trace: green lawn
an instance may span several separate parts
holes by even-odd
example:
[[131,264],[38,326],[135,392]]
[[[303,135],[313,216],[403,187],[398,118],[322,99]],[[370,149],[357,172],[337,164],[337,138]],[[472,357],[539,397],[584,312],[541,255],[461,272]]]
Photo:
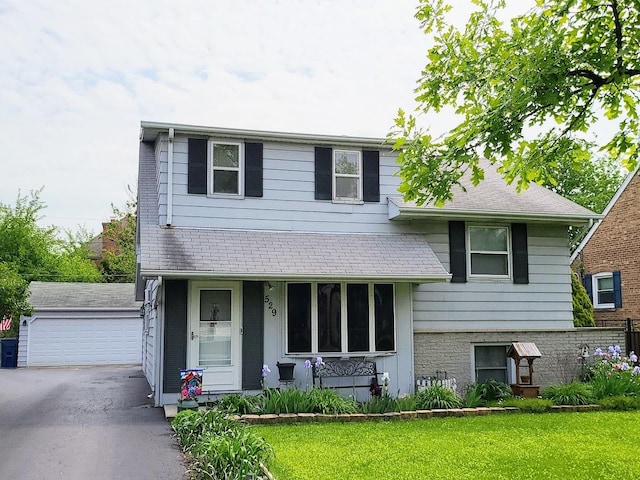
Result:
[[552,479],[591,480],[601,478],[631,479],[640,477],[640,450],[639,446],[640,412],[587,412],[583,413],[505,414],[475,417],[356,423],[321,423],[250,427],[274,446],[276,458],[271,470],[278,480],[288,480],[475,479]]

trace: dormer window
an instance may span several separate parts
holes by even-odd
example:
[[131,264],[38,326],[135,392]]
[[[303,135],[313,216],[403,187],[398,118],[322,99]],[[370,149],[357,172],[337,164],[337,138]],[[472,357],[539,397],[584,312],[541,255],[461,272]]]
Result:
[[362,201],[362,167],[361,152],[357,151],[333,150],[333,200],[340,201]]

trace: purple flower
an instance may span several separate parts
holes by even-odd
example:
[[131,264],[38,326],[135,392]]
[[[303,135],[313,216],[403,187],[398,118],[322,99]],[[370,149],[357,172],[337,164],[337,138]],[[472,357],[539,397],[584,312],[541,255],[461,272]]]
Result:
[[631,351],[630,353],[630,357],[629,357],[632,362],[635,363],[638,361],[638,358],[634,351]]
[[632,372],[634,374],[639,374],[640,372],[640,366],[635,366]]
[[594,352],[594,356],[603,356],[604,354],[601,348],[596,348]]
[[624,361],[621,365],[620,369],[624,371],[629,370],[630,368],[630,366],[625,362]]
[[324,365],[324,361],[323,361],[322,357],[318,356],[315,363],[315,366],[318,367],[322,365]]
[[610,345],[607,350],[608,350],[608,353],[613,355],[615,352],[614,346]]
[[271,371],[266,363],[265,365],[264,363],[262,370],[262,377],[266,377]]
[[308,369],[312,367],[312,364],[310,360],[305,360],[304,365],[305,368]]
[[614,351],[619,354],[621,353],[621,347],[618,345],[617,345],[614,347]]

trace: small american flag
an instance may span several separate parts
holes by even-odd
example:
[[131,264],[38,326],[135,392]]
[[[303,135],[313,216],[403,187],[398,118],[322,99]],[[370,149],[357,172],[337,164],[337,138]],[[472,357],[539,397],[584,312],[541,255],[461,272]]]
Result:
[[11,318],[9,317],[3,317],[0,323],[0,331],[5,331],[10,329],[11,327]]

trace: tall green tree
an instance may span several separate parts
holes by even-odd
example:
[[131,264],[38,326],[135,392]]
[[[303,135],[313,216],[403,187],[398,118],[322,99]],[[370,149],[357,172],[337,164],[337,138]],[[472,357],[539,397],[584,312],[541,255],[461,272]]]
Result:
[[112,204],[112,208],[115,219],[106,225],[103,232],[103,255],[101,271],[105,282],[134,282],[136,271],[136,204],[135,195],[129,187],[130,198],[126,203],[124,208],[120,208]]
[[[483,179],[482,156],[495,164],[508,183],[515,183],[519,191],[533,181],[553,186],[558,180],[558,165],[570,165],[573,170],[584,169],[597,150],[632,170],[638,163],[637,139],[640,133],[638,113],[640,78],[640,45],[636,28],[640,23],[640,3],[636,0],[537,0],[534,8],[504,25],[499,19],[506,0],[472,0],[475,8],[462,30],[446,22],[451,7],[442,0],[421,0],[416,16],[433,45],[427,52],[428,61],[418,82],[416,110],[420,113],[439,112],[446,107],[453,107],[461,121],[443,136],[436,136],[420,128],[418,119],[400,110],[390,137],[399,153],[402,194],[420,204],[431,201],[440,206],[451,199],[451,190],[468,171],[475,185]],[[599,145],[586,141],[587,135],[603,117],[615,123],[615,132]]]
[[13,267],[8,264],[0,262],[0,320],[6,317],[12,319],[11,328],[7,331],[0,331],[0,337],[18,337],[20,315],[28,315],[33,311],[28,301],[28,283],[17,273]]
[[19,194],[15,206],[0,204],[0,262],[15,272],[27,282],[35,280],[46,281],[101,281],[100,272],[89,260],[81,243],[70,238],[66,241],[58,237],[58,230],[54,227],[42,227],[37,223],[45,206],[39,197],[41,189],[26,196]]

